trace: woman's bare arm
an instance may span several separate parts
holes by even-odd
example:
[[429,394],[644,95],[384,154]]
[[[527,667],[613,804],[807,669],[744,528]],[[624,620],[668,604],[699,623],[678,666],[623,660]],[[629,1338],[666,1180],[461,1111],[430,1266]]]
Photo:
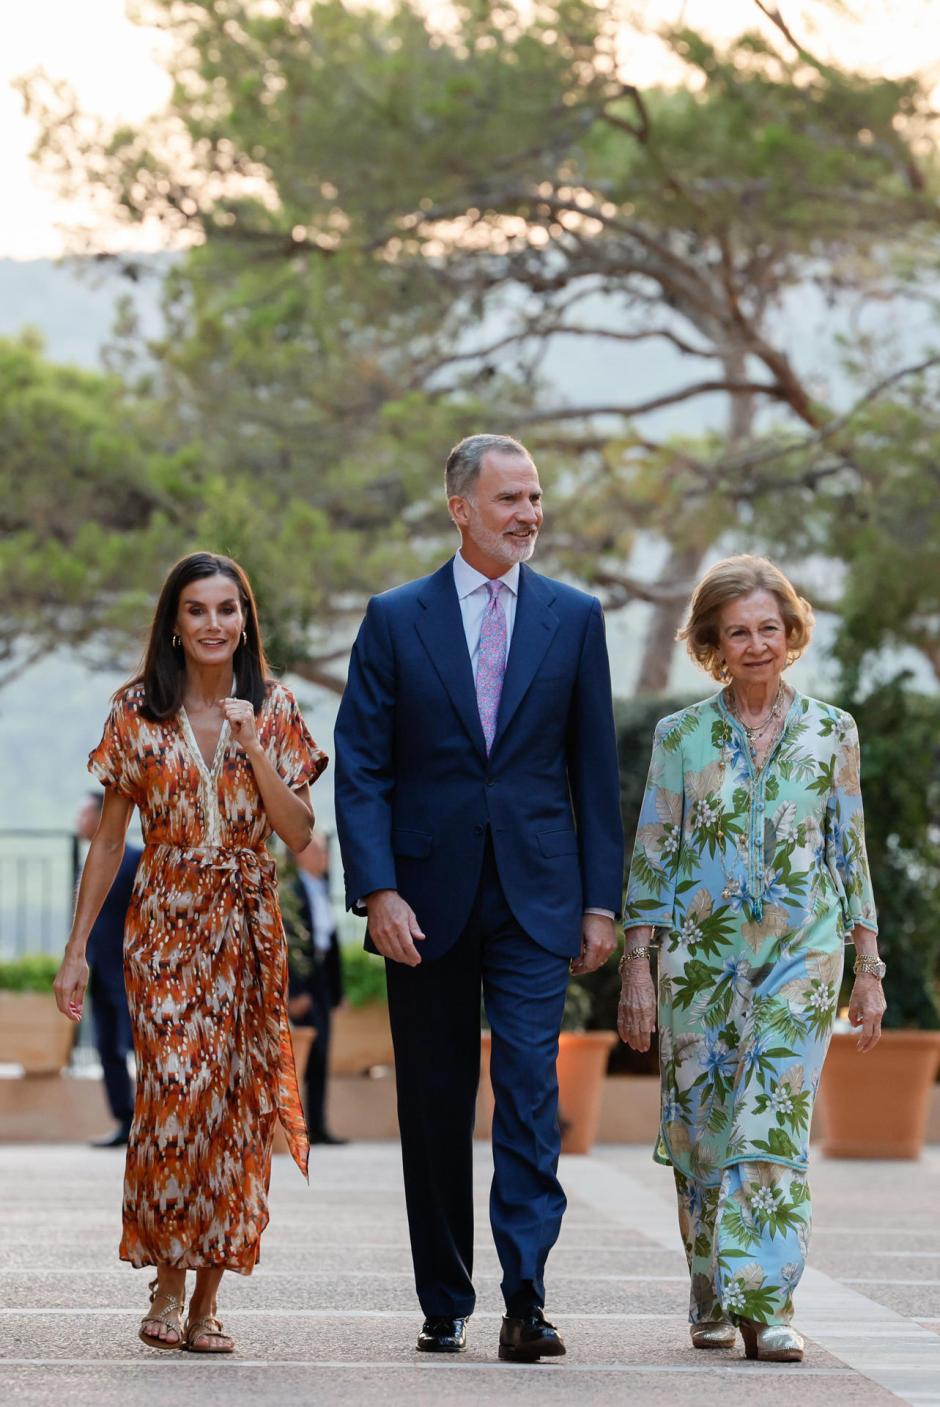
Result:
[[76,1023],[81,1019],[84,996],[88,981],[88,968],[85,955],[89,934],[113,883],[122,859],[128,825],[135,805],[128,797],[107,788],[100,820],[90,846],[80,881],[73,920],[62,963],[54,983],[54,992],[59,1010]]

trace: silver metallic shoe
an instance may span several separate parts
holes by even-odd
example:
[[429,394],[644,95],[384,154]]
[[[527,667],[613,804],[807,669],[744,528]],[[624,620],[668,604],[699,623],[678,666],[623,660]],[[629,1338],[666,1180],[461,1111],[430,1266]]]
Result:
[[690,1326],[690,1334],[692,1346],[697,1349],[724,1349],[731,1348],[736,1344],[737,1332],[735,1325],[727,1320],[716,1320],[694,1324]]
[[798,1332],[788,1325],[762,1325],[743,1320],[739,1324],[745,1347],[745,1354],[748,1359],[776,1362],[802,1362],[804,1354],[804,1340]]

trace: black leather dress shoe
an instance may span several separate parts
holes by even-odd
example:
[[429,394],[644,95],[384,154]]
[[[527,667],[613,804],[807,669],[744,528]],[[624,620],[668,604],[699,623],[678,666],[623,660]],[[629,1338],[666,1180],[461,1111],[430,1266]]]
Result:
[[321,1131],[317,1133],[311,1134],[309,1140],[312,1145],[316,1144],[334,1146],[343,1146],[347,1144],[349,1140],[345,1138],[334,1135],[327,1131]]
[[126,1146],[129,1140],[129,1129],[124,1126],[119,1126],[112,1135],[96,1140],[91,1140],[89,1146],[100,1149],[116,1148]]
[[419,1351],[441,1353],[460,1353],[466,1350],[466,1319],[461,1317],[427,1317],[417,1340],[416,1346]]
[[502,1321],[498,1355],[501,1360],[528,1363],[534,1362],[541,1357],[563,1356],[567,1352],[564,1343],[554,1326],[547,1322],[540,1308],[535,1307],[521,1317],[505,1316]]

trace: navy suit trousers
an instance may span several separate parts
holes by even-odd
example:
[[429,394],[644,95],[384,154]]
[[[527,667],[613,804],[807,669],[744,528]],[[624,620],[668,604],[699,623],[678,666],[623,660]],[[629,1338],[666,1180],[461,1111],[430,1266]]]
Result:
[[92,968],[90,992],[95,1041],[102,1067],[107,1098],[112,1114],[122,1127],[129,1130],[134,1110],[133,1088],[127,1065],[127,1057],[132,1047],[132,1040],[123,969],[97,965]]
[[556,1176],[560,1149],[555,1062],[569,972],[568,959],[545,949],[523,932],[508,906],[488,837],[480,881],[469,920],[456,943],[441,956],[413,968],[386,960],[407,1207],[418,1298],[428,1317],[468,1316],[476,1305],[472,1279],[473,1245],[472,1139],[480,1064],[481,991],[492,1033],[491,1070],[495,1101],[490,1221],[503,1273],[502,1290],[510,1314],[544,1303],[544,1268],[558,1235],[567,1201]]

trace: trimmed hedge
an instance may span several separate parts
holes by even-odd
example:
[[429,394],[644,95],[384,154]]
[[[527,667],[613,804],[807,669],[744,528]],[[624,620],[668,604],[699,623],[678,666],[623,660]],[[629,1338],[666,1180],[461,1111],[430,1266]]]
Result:
[[53,982],[60,965],[60,958],[46,954],[30,954],[16,959],[0,962],[0,990],[16,992],[33,992],[52,993]]

